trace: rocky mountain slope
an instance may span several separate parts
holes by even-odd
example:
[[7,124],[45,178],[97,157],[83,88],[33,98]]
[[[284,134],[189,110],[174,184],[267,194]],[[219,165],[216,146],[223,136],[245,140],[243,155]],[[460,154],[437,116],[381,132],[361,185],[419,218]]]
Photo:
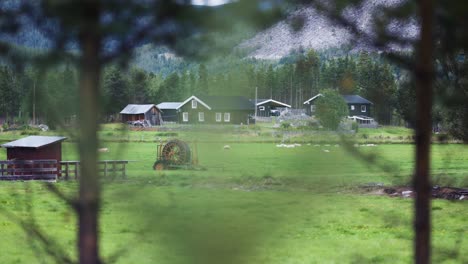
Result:
[[[331,21],[324,15],[320,13],[312,7],[302,7],[292,12],[288,19],[279,22],[268,29],[241,43],[237,48],[248,50],[249,56],[261,59],[277,59],[285,56],[293,50],[304,49],[326,50],[332,48],[339,48],[345,46],[352,50],[372,50],[373,48],[367,43],[366,39],[359,39],[354,37],[349,30]],[[368,33],[372,33],[372,14],[378,14],[379,7],[397,5],[403,2],[398,0],[369,0],[358,8],[351,9],[346,13],[347,17],[357,25],[360,30]],[[387,26],[387,30],[396,34],[408,37],[412,37],[416,36],[418,31],[414,22],[403,25],[401,23],[394,21]],[[303,19],[303,28],[297,31],[293,30],[290,22],[298,17]],[[388,46],[388,48],[399,49],[403,47]]]

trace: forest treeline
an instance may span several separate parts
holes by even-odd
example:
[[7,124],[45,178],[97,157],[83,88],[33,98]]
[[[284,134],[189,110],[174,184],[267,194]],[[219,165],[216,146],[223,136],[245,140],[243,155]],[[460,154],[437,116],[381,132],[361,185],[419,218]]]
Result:
[[[415,97],[414,88],[406,81],[410,78],[404,73],[381,58],[380,54],[363,52],[354,55],[328,56],[312,50],[294,53],[278,61],[271,61],[252,59],[241,59],[234,56],[230,56],[199,64],[191,63],[187,70],[175,71],[166,75],[148,72],[137,67],[123,69],[116,66],[107,67],[103,73],[101,105],[105,117],[109,117],[118,112],[130,103],[138,104],[182,101],[191,95],[241,95],[251,98],[255,98],[255,87],[258,92],[258,98],[271,98],[290,104],[294,108],[302,108],[304,101],[325,89],[335,89],[341,94],[355,94],[360,95],[373,102],[373,116],[381,124],[412,124]],[[76,70],[67,65],[61,65],[43,72],[38,69],[29,69],[20,73],[6,66],[1,66],[0,77],[0,111],[5,119],[26,122],[31,119],[34,107],[36,116],[43,122],[52,125],[77,113],[77,75]],[[434,123],[444,122],[444,111],[440,111],[435,116]],[[170,59],[165,58],[167,64],[170,65]]]

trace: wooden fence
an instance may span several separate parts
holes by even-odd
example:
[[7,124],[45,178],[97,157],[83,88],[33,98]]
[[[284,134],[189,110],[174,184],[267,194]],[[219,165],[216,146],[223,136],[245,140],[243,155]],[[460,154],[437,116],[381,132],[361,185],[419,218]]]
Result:
[[[98,162],[98,172],[105,178],[109,177],[114,178],[119,177],[126,178],[126,166],[129,161],[127,160],[106,160]],[[68,180],[73,179],[78,179],[80,175],[81,171],[81,166],[80,161],[61,161],[61,167],[60,172],[62,179]]]
[[55,181],[58,175],[57,164],[57,160],[4,160],[0,162],[0,180],[44,180]]
[[[80,161],[62,161],[58,164],[57,160],[4,160],[0,162],[0,180],[43,180],[54,181],[59,178],[64,180],[77,179],[79,178],[81,170]],[[126,178],[126,166],[129,161],[125,160],[106,160],[98,162],[98,172],[105,178],[109,177],[114,178],[119,177]]]

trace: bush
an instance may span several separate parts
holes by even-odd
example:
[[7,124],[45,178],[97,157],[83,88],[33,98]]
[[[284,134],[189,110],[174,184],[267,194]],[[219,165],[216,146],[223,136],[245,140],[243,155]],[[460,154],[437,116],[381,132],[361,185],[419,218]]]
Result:
[[352,130],[356,131],[354,132],[357,133],[358,133],[359,128],[359,124],[356,122],[352,122],[351,125]]
[[343,119],[348,113],[348,107],[342,96],[338,92],[334,90],[329,89],[321,92],[322,96],[317,99],[315,104],[316,106],[316,115],[323,127],[332,130],[337,130],[340,124]]
[[291,127],[291,124],[288,122],[282,122],[280,126],[282,127],[280,128],[287,129]]

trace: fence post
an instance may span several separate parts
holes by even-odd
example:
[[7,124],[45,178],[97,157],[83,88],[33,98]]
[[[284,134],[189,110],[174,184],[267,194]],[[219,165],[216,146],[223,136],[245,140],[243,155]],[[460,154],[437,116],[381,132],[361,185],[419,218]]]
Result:
[[107,161],[104,161],[104,178],[108,177],[107,176]]
[[74,165],[75,166],[74,171],[75,180],[77,180],[79,175],[79,162],[75,162]]

